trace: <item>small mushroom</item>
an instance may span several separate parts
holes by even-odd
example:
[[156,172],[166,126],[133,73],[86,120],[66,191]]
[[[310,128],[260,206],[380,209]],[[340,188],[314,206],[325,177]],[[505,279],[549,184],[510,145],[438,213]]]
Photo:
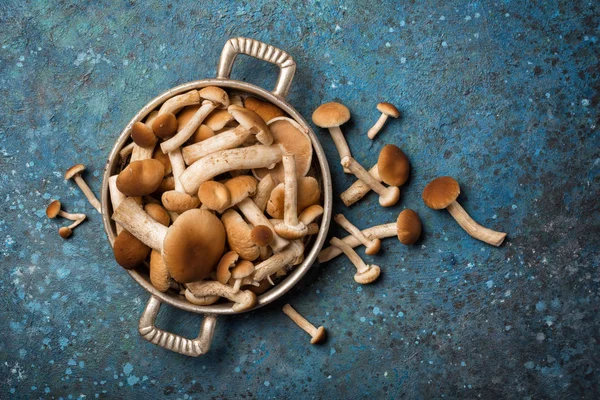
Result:
[[251,229],[237,211],[229,209],[221,216],[221,221],[225,229],[227,236],[227,242],[231,250],[235,251],[237,253],[244,259],[252,261],[259,257],[260,251],[257,245],[251,240]]
[[259,282],[275,273],[282,268],[283,268],[290,264],[295,265],[299,264],[303,260],[304,247],[303,243],[298,240],[290,241],[290,244],[282,250],[274,254],[268,259],[263,261],[255,266],[255,271],[253,277],[255,281]]
[[381,115],[375,124],[368,131],[368,137],[372,140],[382,128],[389,117],[397,118],[401,115],[399,111],[392,103],[382,102],[377,104],[377,108],[381,113]]
[[427,185],[423,191],[422,197],[426,205],[431,208],[437,210],[445,208],[465,231],[474,238],[494,246],[500,246],[506,237],[506,233],[494,231],[482,226],[472,219],[456,200],[460,193],[460,188],[458,182],[451,177],[446,176],[436,178]]
[[366,184],[379,195],[379,202],[382,207],[389,207],[395,205],[399,198],[400,192],[398,187],[394,186],[386,187],[376,180],[355,160],[351,157],[347,156],[342,159],[341,163],[346,167],[360,180]]
[[78,213],[74,214],[66,212],[61,209],[61,202],[58,200],[54,200],[47,206],[46,213],[47,217],[51,219],[55,218],[58,216],[74,221],[82,221],[86,218],[86,214]]
[[357,271],[353,279],[360,284],[368,284],[373,282],[380,276],[380,267],[376,265],[367,265],[353,249],[353,248],[334,236],[330,241],[330,244],[340,249],[356,267]]
[[153,219],[161,224],[165,226],[169,226],[171,219],[169,214],[167,210],[159,204],[155,203],[149,203],[144,206],[145,212]]
[[[307,177],[302,177],[297,179],[297,210],[300,214],[308,207],[319,202],[321,194],[318,182],[315,178],[309,176]],[[272,190],[266,208],[267,213],[274,218],[284,218],[285,202],[285,188],[283,183],[281,183]]]
[[216,273],[216,280],[223,284],[227,284],[227,283],[231,278],[231,269],[235,266],[239,259],[239,254],[234,251],[229,251],[222,256],[217,266]]
[[298,217],[299,220],[308,226],[310,224],[322,215],[324,211],[323,207],[317,204],[315,204],[308,207],[302,211]]
[[218,105],[218,108],[222,109],[226,109],[229,107],[230,103],[229,97],[226,91],[216,86],[207,86],[198,91],[198,93],[200,98],[211,102]]
[[92,206],[101,214],[101,205],[99,201],[92,191],[80,175],[85,170],[85,166],[81,164],[76,164],[68,169],[65,174],[64,177],[66,180],[73,179],[79,187]]
[[370,240],[354,225],[342,214],[337,214],[334,218],[335,222],[337,223],[349,233],[353,236],[357,238],[366,248],[365,253],[368,255],[373,255],[378,253],[381,246],[381,241],[377,238]]
[[176,132],[178,124],[176,117],[173,113],[160,114],[160,115],[156,117],[152,124],[152,128],[153,132],[158,138],[167,139],[173,136]]
[[83,220],[74,221],[71,225],[67,226],[60,227],[58,231],[59,235],[60,236],[64,239],[65,239],[69,238],[72,234],[73,233],[73,229],[80,224]]
[[[249,222],[254,226],[260,225],[264,225],[268,227],[273,231],[274,231],[274,227],[263,213],[250,198],[246,198],[240,202],[237,206],[240,211]],[[274,232],[274,236],[273,242],[270,245],[274,252],[277,252],[286,247],[290,242],[282,238]]]
[[275,226],[275,230],[277,234],[286,239],[294,240],[306,236],[307,230],[306,225],[298,220],[297,195],[297,185],[296,168],[295,155],[284,155],[282,159],[284,170],[284,219],[283,223]]
[[201,184],[198,191],[198,197],[200,202],[210,210],[219,210],[227,208],[229,206],[231,199],[231,194],[227,187],[222,183],[211,180],[212,181],[207,181]]
[[396,222],[396,227],[398,240],[402,243],[406,245],[410,245],[416,243],[421,235],[422,229],[422,225],[420,219],[417,214],[413,210],[409,209],[404,209],[399,215]]
[[195,281],[187,284],[187,288],[194,297],[214,296],[218,296],[226,298],[233,302],[232,311],[239,312],[245,311],[253,307],[256,303],[256,295],[252,292],[248,290],[242,290],[234,291],[234,288],[228,285],[223,284],[217,281]]
[[285,114],[280,108],[269,102],[260,100],[254,97],[246,97],[244,105],[245,108],[254,112],[260,116],[265,122],[268,122],[274,118],[278,117],[285,116]]
[[222,129],[226,126],[231,124],[233,122],[235,123],[234,117],[225,109],[217,109],[212,112],[208,115],[204,121],[204,124],[211,128],[214,132]]
[[159,161],[152,159],[135,161],[126,166],[118,175],[116,182],[117,189],[127,196],[135,197],[148,195],[157,190],[164,176],[164,165]]
[[160,252],[152,249],[150,256],[150,271],[149,275],[151,283],[155,288],[161,292],[166,292],[170,287],[170,281],[168,269]]
[[[246,198],[255,194],[257,189],[257,180],[253,177],[249,175],[241,175],[228,180],[224,184],[230,194],[230,203],[225,207],[229,208],[234,206]],[[222,213],[226,210],[222,208],[217,210],[217,212]]]
[[204,120],[218,105],[218,103],[214,103],[210,101],[206,101],[202,105],[195,113],[184,127],[183,129],[178,132],[173,136],[160,144],[161,150],[165,153],[171,152],[183,145],[188,139],[194,135]]
[[179,213],[198,207],[200,201],[195,193],[192,195],[186,193],[181,183],[180,178],[185,169],[185,166],[180,149],[176,148],[168,153],[173,174],[175,187],[174,190],[164,192],[161,197],[163,205],[168,211],[173,211]]
[[269,257],[269,246],[272,242],[274,237],[273,232],[268,226],[264,225],[257,225],[252,228],[251,235],[251,239],[259,248],[260,255],[260,259],[264,260]]
[[256,193],[252,199],[261,211],[264,212],[268,201],[271,195],[272,190],[275,188],[276,184],[273,178],[270,174],[268,174],[258,183]]
[[146,259],[151,250],[150,247],[140,241],[136,237],[126,230],[122,230],[113,242],[113,252],[116,262],[125,269],[132,269],[143,263]]
[[283,308],[283,312],[302,329],[306,332],[311,336],[310,344],[318,344],[324,341],[326,337],[326,332],[325,328],[321,325],[318,329],[295,310],[290,304],[286,304]]
[[164,102],[158,111],[158,115],[152,123],[152,129],[155,135],[163,139],[167,139],[176,133],[178,126],[178,122],[175,113],[187,106],[200,104],[201,99],[197,90],[193,90],[173,97]]
[[[347,107],[340,103],[334,102],[331,102],[320,105],[313,113],[312,118],[313,123],[319,127],[328,129],[341,159],[347,156],[351,156],[350,150],[342,132],[339,127],[345,123],[350,119],[350,112]],[[350,169],[344,168],[344,173],[350,173]]]
[[254,266],[252,262],[247,260],[240,260],[231,270],[231,277],[234,281],[233,288],[235,292],[239,291],[242,284],[245,278],[249,277],[255,270]]
[[131,138],[135,144],[141,147],[154,147],[158,139],[150,127],[144,123],[140,122],[136,122],[132,127],[131,132]]

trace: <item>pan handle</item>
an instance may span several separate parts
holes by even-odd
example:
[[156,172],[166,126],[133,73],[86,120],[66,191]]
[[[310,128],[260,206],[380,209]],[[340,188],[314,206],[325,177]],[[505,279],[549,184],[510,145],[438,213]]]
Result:
[[155,326],[155,320],[158,314],[161,303],[159,299],[155,296],[151,296],[140,320],[138,329],[141,336],[152,343],[164,348],[184,355],[196,357],[205,354],[209,350],[212,340],[216,323],[216,316],[211,314],[205,315],[200,329],[199,336],[195,339],[191,340],[169,332],[160,329]]
[[217,70],[217,79],[229,79],[234,62],[238,54],[245,54],[274,64],[280,67],[280,73],[275,88],[272,92],[279,97],[285,98],[289,91],[296,68],[296,63],[289,54],[275,47],[256,40],[242,37],[229,39],[225,45],[222,51]]

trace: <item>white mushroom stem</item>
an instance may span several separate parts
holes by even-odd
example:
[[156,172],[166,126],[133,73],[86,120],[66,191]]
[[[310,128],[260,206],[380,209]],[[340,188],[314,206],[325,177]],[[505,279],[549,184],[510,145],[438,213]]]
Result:
[[180,192],[185,192],[184,188],[181,183],[180,178],[183,173],[184,173],[185,169],[185,165],[180,148],[177,148],[172,151],[168,153],[169,159],[171,164],[173,177],[174,179],[175,191]]
[[275,187],[276,183],[271,174],[267,174],[257,185],[257,191],[253,199],[255,203],[261,211],[264,212],[272,191]]
[[135,145],[136,146],[135,142],[132,142],[122,148],[119,152],[119,157],[120,155],[121,160],[125,160],[132,152]]
[[506,233],[502,232],[498,232],[482,226],[472,219],[458,202],[454,201],[446,208],[459,225],[471,236],[486,243],[496,246],[500,246],[506,237]]
[[[116,182],[118,175],[114,175],[109,178],[108,183],[110,197],[113,211],[117,208],[126,197],[123,193],[119,191],[116,185]],[[116,225],[117,235],[124,229],[120,225]]]
[[308,207],[299,214],[298,219],[307,226],[314,221],[323,214],[324,210],[322,206],[315,204]]
[[356,253],[352,247],[345,243],[341,240],[335,237],[330,240],[330,244],[340,249],[348,258],[356,268],[358,273],[361,274],[367,271],[369,268],[364,262],[360,256]]
[[86,214],[80,213],[69,213],[62,210],[59,210],[57,214],[59,216],[63,218],[68,219],[74,221],[78,221],[83,220],[86,218]]
[[384,125],[388,118],[387,114],[382,113],[381,115],[375,124],[369,129],[367,134],[369,139],[374,139],[374,138]]
[[240,146],[252,132],[240,126],[239,126],[234,129],[228,130],[199,142],[185,147],[183,148],[182,152],[185,163],[189,165],[202,158],[218,151],[235,148]]
[[133,198],[128,197],[117,207],[112,216],[113,220],[143,243],[155,250],[162,251],[163,241],[167,233],[168,228],[151,218]]
[[286,304],[283,308],[283,312],[295,323],[312,337],[316,336],[318,329],[301,315],[294,309],[292,307],[290,304]]
[[298,239],[306,235],[307,228],[303,223],[298,220],[297,207],[297,184],[295,155],[283,155],[282,160],[284,171],[284,220],[283,224],[277,225],[275,227],[276,232],[281,236],[288,239]]
[[180,177],[181,182],[186,192],[191,195],[195,194],[202,183],[220,174],[231,171],[240,169],[269,168],[281,161],[282,153],[281,148],[277,145],[266,146],[262,145],[254,145],[248,147],[224,150],[214,153],[206,157],[200,159],[188,167]]
[[238,312],[248,310],[256,304],[256,295],[248,290],[234,291],[233,287],[221,283],[217,281],[201,281],[197,282],[187,283],[188,290],[196,297],[209,296],[218,296],[226,298],[235,303],[232,307],[233,311]]
[[185,298],[191,303],[197,305],[205,306],[207,305],[211,305],[217,302],[220,298],[220,296],[197,296],[193,295],[191,291],[189,289],[185,289],[184,294]]
[[353,224],[342,214],[338,214],[334,216],[334,221],[338,224],[353,236],[357,238],[365,247],[370,248],[379,248],[380,244],[378,238],[373,239],[369,239]]
[[399,188],[394,186],[386,187],[380,182],[375,179],[357,161],[351,157],[347,156],[342,159],[341,164],[346,167],[360,180],[366,184],[380,196],[379,201],[381,206],[389,206],[397,202],[399,194]]
[[177,132],[177,134],[160,144],[161,149],[165,154],[178,148],[184,144],[195,132],[202,122],[218,105],[209,101],[204,103],[195,113],[181,131]]
[[200,103],[200,98],[199,94],[197,90],[193,90],[183,94],[175,96],[165,101],[159,110],[158,116],[162,115],[166,113],[174,113],[184,107],[191,105],[195,105]]
[[[347,189],[341,193],[340,197],[344,204],[348,207],[355,203],[367,194],[372,189],[366,184],[362,180],[357,180]],[[381,178],[379,175],[378,168],[377,164],[368,171],[373,178],[379,182],[381,182]]]
[[[85,214],[74,214],[77,215],[81,215],[82,217],[76,220],[70,225],[68,225],[68,229],[72,230],[79,225],[85,220],[86,216]],[[60,216],[60,213],[59,214]]]
[[269,220],[264,214],[250,198],[246,198],[237,205],[240,211],[253,226],[264,225],[270,228],[273,232],[273,240],[270,246],[275,253],[286,247],[289,243],[289,241],[285,240],[275,233],[274,227]]
[[[328,129],[333,140],[341,160],[346,156],[351,157],[351,153],[349,147],[339,126],[337,127],[332,127],[328,128]],[[349,173],[351,172],[348,168],[344,166],[344,172]]]
[[255,266],[254,280],[259,282],[271,275],[275,273],[280,269],[295,262],[303,255],[304,247],[301,242],[296,240],[291,242],[290,245],[278,253],[275,254],[271,257]]
[[[369,239],[379,238],[380,239],[397,236],[397,227],[395,222],[376,226],[363,230],[362,233]],[[318,257],[318,261],[322,263],[326,262],[336,257],[342,253],[340,249],[334,246],[330,246],[320,251]],[[359,240],[351,235],[343,238],[342,241],[351,247],[356,247],[361,244]]]
[[74,180],[90,203],[100,214],[101,212],[101,204],[95,195],[87,184],[83,179],[79,173],[78,173],[73,176]]

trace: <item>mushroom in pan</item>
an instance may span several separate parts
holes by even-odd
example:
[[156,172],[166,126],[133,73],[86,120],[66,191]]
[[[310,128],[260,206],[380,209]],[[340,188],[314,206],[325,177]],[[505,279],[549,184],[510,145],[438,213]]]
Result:
[[[274,227],[269,220],[249,197],[238,203],[238,209],[253,226],[264,225],[274,231]],[[274,252],[278,252],[288,246],[289,242],[275,233],[272,243],[270,245]]]
[[253,307],[256,303],[256,295],[252,292],[248,290],[239,290],[235,291],[233,287],[228,285],[223,284],[217,281],[197,281],[186,284],[188,290],[194,297],[217,296],[226,298],[233,302],[232,310],[238,312],[245,311]]
[[265,208],[273,190],[277,185],[273,178],[270,174],[268,174],[260,180],[257,185],[256,192],[252,199],[260,210],[264,212]]
[[87,168],[82,164],[76,164],[68,169],[65,173],[64,177],[66,180],[73,179],[79,187],[92,206],[101,214],[101,205],[99,201],[87,184],[81,176],[81,173]]
[[[350,112],[347,107],[340,103],[334,102],[328,102],[320,106],[313,112],[312,117],[313,123],[319,127],[328,129],[341,159],[347,156],[350,157],[351,153],[340,127],[350,119]],[[351,173],[345,166],[343,171],[346,173]]]
[[149,246],[146,245],[126,230],[122,230],[115,239],[113,243],[113,252],[116,262],[125,269],[132,269],[143,263],[146,259],[151,250]]
[[255,266],[255,271],[253,277],[255,281],[259,282],[275,273],[282,268],[288,265],[297,265],[303,260],[304,246],[301,241],[295,240],[290,242],[290,244],[282,250],[276,253],[266,260],[263,261]]
[[152,249],[150,256],[150,273],[149,273],[151,284],[158,290],[162,292],[166,292],[170,287],[170,282],[168,269],[160,252]]
[[[307,177],[302,177],[297,179],[297,212],[302,213],[306,208],[319,202],[321,194],[318,182],[315,178],[309,176]],[[283,182],[273,189],[267,203],[266,210],[269,215],[274,218],[283,218],[285,213],[285,188]]]
[[376,265],[367,265],[353,249],[352,247],[335,237],[330,240],[331,245],[336,247],[343,252],[357,269],[354,279],[358,284],[368,284],[373,282],[380,276],[380,267]]
[[369,129],[367,134],[369,139],[373,139],[378,133],[384,125],[388,118],[388,117],[397,118],[400,116],[400,112],[392,103],[382,102],[377,104],[377,108],[381,113],[381,115],[375,124]]
[[124,194],[132,197],[149,195],[157,190],[164,177],[164,166],[161,162],[154,159],[147,159],[145,160],[135,161],[127,165],[118,175],[116,182],[117,189]]
[[[247,175],[241,175],[228,180],[224,184],[230,194],[230,200],[226,207],[227,208],[233,207],[246,198],[255,194],[257,189],[257,180],[253,176]],[[225,207],[217,209],[217,212],[222,214],[225,210]]]
[[193,195],[186,193],[181,183],[180,178],[185,169],[185,166],[180,149],[176,147],[176,149],[168,153],[169,158],[172,169],[175,187],[174,190],[164,192],[161,197],[163,205],[167,210],[179,213],[198,207],[200,201],[194,192]]
[[500,246],[506,237],[506,233],[492,230],[482,226],[472,219],[456,200],[460,193],[460,188],[458,182],[451,177],[446,176],[436,178],[427,185],[423,191],[422,197],[426,205],[431,208],[437,210],[445,208],[465,231],[474,238],[494,246]]
[[246,97],[244,105],[245,108],[254,112],[260,116],[265,122],[268,122],[274,118],[279,117],[285,116],[285,114],[280,108],[269,102],[263,101],[258,99],[254,97]]
[[244,259],[252,261],[258,258],[260,253],[259,247],[251,240],[251,229],[238,212],[232,209],[228,209],[221,217],[221,221],[225,229],[227,236],[227,242],[230,248],[237,253]]
[[158,115],[152,123],[152,129],[155,135],[163,139],[167,139],[176,133],[178,126],[178,122],[175,113],[187,106],[200,104],[201,100],[197,90],[193,90],[173,97],[164,102],[158,111]]
[[284,219],[283,223],[276,225],[275,230],[281,237],[292,240],[301,238],[306,236],[307,228],[305,224],[298,220],[297,195],[297,185],[296,168],[295,155],[283,155],[284,181]]
[[227,208],[231,201],[231,194],[228,188],[223,183],[211,180],[201,184],[198,190],[198,197],[203,206],[205,206],[211,210],[218,210]]
[[269,256],[269,246],[273,241],[274,237],[273,232],[268,226],[264,225],[257,225],[252,228],[251,235],[251,240],[259,247],[259,251],[261,260],[266,260]]
[[326,337],[326,332],[325,328],[321,325],[318,329],[295,310],[290,304],[286,304],[283,308],[283,312],[302,329],[306,332],[311,336],[310,344],[318,344],[324,341]]

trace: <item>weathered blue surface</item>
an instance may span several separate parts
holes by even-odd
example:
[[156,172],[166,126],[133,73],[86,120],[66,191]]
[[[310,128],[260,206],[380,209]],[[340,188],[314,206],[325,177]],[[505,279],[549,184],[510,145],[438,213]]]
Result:
[[[596,1],[530,2],[523,1],[473,2],[312,2],[291,4],[202,2],[99,2],[89,3],[3,1],[0,16],[0,197],[3,202],[1,217],[0,398],[360,398],[508,397],[512,398],[599,397],[598,339],[600,218],[598,204],[600,177],[599,98],[600,5]],[[170,353],[146,342],[137,335],[137,322],[148,296],[113,260],[99,217],[73,184],[63,181],[64,170],[77,161],[89,165],[88,182],[99,193],[101,169],[118,132],[148,100],[176,84],[214,76],[217,59],[227,38],[246,35],[280,47],[293,55],[299,66],[289,100],[307,119],[320,103],[339,98],[354,114],[345,129],[354,157],[369,167],[385,142],[400,145],[412,161],[412,175],[396,207],[381,210],[373,193],[349,210],[338,201],[334,206],[361,227],[392,221],[403,207],[415,208],[424,222],[424,239],[409,249],[393,239],[385,240],[382,254],[366,259],[383,267],[383,277],[373,286],[359,286],[352,280],[353,267],[341,257],[325,265],[316,265],[286,297],[258,312],[219,318],[212,350],[198,360]],[[447,213],[426,209],[419,196],[427,181],[438,175],[454,175],[462,185],[461,204],[482,224],[509,232],[508,242],[499,249],[479,243],[462,232]],[[55,233],[60,222],[46,219],[43,211],[51,198],[59,198],[70,212],[87,212],[89,220],[66,242]],[[326,325],[331,336],[323,346],[310,346],[307,337],[279,309],[288,300],[313,323]],[[164,306],[157,325],[190,337],[196,335],[201,317]],[[272,87],[277,69],[245,58],[234,67],[233,77]],[[378,116],[374,106],[380,101],[391,101],[401,108],[403,119],[391,122],[373,143],[365,133]],[[323,144],[331,160],[336,194],[352,183],[341,171],[331,139],[323,131]]]

